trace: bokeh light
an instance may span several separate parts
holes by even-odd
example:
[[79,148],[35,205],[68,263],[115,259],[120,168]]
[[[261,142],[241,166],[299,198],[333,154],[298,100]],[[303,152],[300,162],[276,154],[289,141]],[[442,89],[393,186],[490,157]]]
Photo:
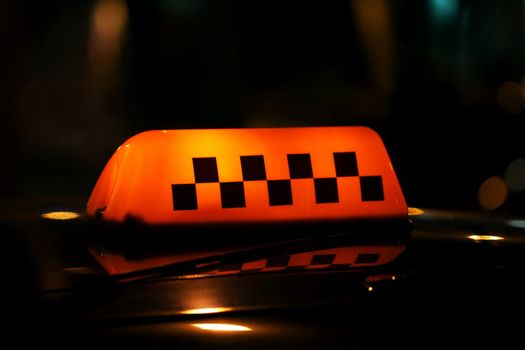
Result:
[[504,240],[504,237],[496,235],[470,235],[466,238],[476,241],[497,241]]
[[212,331],[225,332],[236,332],[251,331],[252,329],[248,327],[242,325],[238,325],[223,323],[196,323],[198,324],[193,324],[191,325],[202,330]]
[[69,220],[76,219],[80,217],[80,214],[76,212],[64,211],[52,211],[54,212],[49,212],[42,214],[42,218],[50,220]]
[[411,216],[416,216],[424,214],[424,210],[423,210],[419,208],[413,207],[409,207],[408,210],[408,215]]
[[107,40],[110,45],[118,40],[127,22],[128,13],[126,4],[120,0],[103,0],[98,2],[94,9],[93,22],[94,31],[98,40]]
[[212,308],[202,308],[190,309],[182,311],[180,312],[183,314],[209,314],[227,312],[232,310],[232,308],[222,307],[214,307]]
[[523,229],[525,229],[525,220],[521,219],[513,219],[515,220],[511,220],[507,221],[507,224],[512,227]]
[[437,24],[446,24],[453,21],[457,16],[460,9],[458,0],[429,0],[430,6],[431,14],[433,21]]
[[478,193],[478,199],[479,203],[484,209],[491,210],[497,209],[499,207],[504,203],[507,198],[508,194],[508,190],[505,182],[503,178],[499,176],[492,176],[484,181],[480,187]]
[[509,165],[505,171],[504,176],[507,185],[510,190],[515,192],[519,192],[525,190],[525,159],[519,158],[509,164]]
[[92,30],[89,45],[89,54],[92,65],[95,83],[98,90],[103,90],[104,85],[107,85],[118,63],[127,27],[128,19],[128,9],[126,3],[122,0],[99,0],[94,6],[92,18]]
[[501,85],[498,90],[497,97],[498,104],[501,109],[505,112],[511,114],[519,114],[524,110],[525,106],[525,102],[524,98],[523,89],[521,85],[517,83],[508,81]]

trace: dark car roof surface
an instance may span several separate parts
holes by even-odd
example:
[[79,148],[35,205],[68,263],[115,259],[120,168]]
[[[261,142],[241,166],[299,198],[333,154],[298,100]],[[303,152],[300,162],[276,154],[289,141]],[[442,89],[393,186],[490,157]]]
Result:
[[[13,280],[4,287],[2,300],[8,308],[10,334],[16,338],[23,334],[38,334],[42,340],[64,348],[72,338],[84,346],[110,347],[130,345],[144,347],[158,346],[252,348],[264,348],[271,346],[298,348],[342,344],[349,346],[405,345],[416,346],[426,343],[483,344],[487,341],[495,341],[501,346],[519,338],[519,324],[510,316],[523,310],[523,231],[520,227],[520,219],[468,213],[424,209],[424,214],[412,217],[413,225],[405,251],[392,263],[377,269],[332,270],[327,269],[304,272],[282,272],[188,278],[175,277],[114,283],[90,283],[105,274],[86,250],[84,219],[59,222],[47,222],[30,214],[10,215],[10,222],[3,220],[5,244],[13,249],[4,257],[9,275]],[[240,325],[250,328],[245,332],[206,332],[193,325],[211,323]],[[225,307],[222,313],[211,314],[187,314],[183,312],[203,301]],[[474,240],[469,236],[498,236],[504,239],[489,241]],[[384,275],[396,278],[375,278]]]

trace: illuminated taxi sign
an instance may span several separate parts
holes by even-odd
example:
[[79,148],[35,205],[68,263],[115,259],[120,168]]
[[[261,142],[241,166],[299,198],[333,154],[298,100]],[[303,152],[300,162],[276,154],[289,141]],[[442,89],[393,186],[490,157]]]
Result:
[[402,192],[385,148],[379,136],[367,127],[305,127],[301,128],[170,130],[144,132],[133,137],[117,150],[106,166],[95,187],[87,205],[88,216],[112,222],[121,222],[131,219],[150,224],[169,224],[290,222],[407,217],[407,208]]

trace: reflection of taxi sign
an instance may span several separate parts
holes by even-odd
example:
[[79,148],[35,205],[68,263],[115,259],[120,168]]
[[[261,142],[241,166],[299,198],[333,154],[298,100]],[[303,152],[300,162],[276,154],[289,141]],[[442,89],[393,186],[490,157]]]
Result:
[[118,149],[106,166],[99,179],[88,202],[87,215],[111,222],[122,222],[129,219],[151,224],[187,225],[209,223],[248,223],[324,221],[407,217],[407,207],[399,184],[382,141],[373,130],[363,127],[306,127],[301,128],[170,130],[144,132],[133,137]]

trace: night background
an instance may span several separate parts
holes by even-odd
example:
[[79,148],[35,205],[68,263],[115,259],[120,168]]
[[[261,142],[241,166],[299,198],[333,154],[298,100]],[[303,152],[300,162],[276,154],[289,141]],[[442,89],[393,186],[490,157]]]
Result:
[[0,2],[0,197],[5,203],[22,198],[87,198],[107,160],[123,141],[141,131],[153,129],[340,125],[365,125],[374,128],[384,139],[409,205],[451,209],[494,210],[523,216],[525,204],[525,156],[523,120],[525,105],[525,6],[522,0],[495,1],[427,0],[370,0],[314,2],[294,1],[237,1],[187,0],[11,1]]

